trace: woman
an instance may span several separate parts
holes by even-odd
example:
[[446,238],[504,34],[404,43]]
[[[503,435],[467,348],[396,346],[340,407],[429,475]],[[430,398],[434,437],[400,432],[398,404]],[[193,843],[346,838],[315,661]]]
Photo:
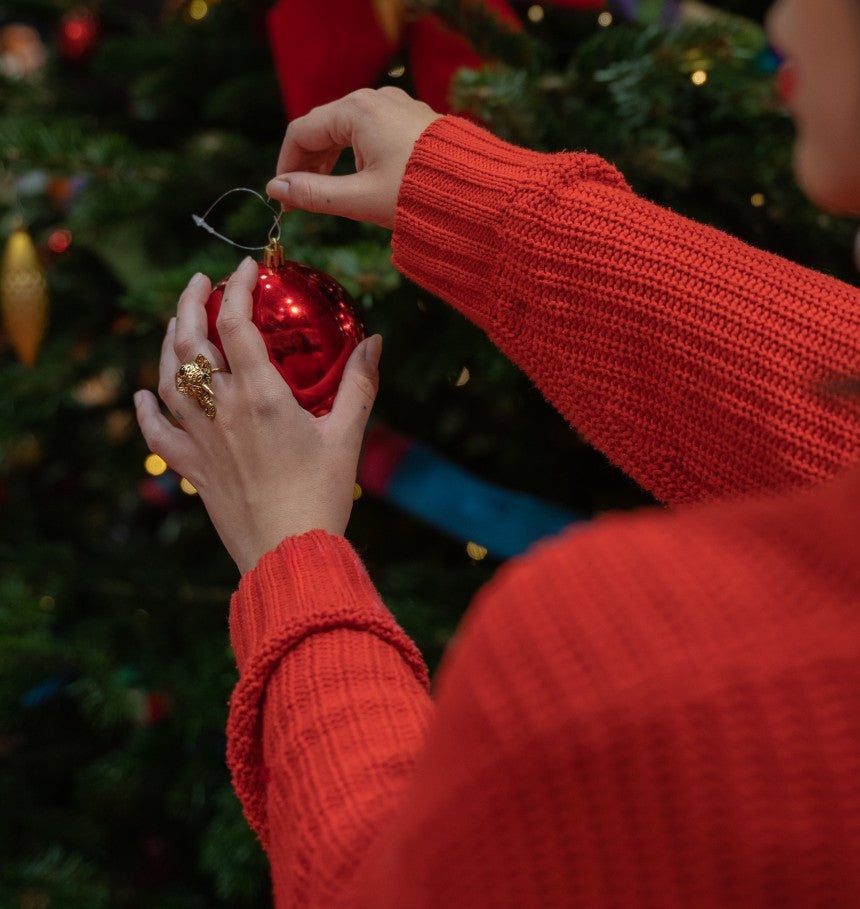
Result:
[[[585,154],[543,155],[508,146],[466,121],[438,115],[394,89],[361,91],[290,124],[270,194],[285,204],[393,226],[394,264],[479,324],[583,434],[674,509],[615,516],[540,545],[504,566],[471,606],[430,699],[422,659],[386,610],[344,536],[361,437],[375,393],[380,338],[369,339],[354,352],[331,414],[316,421],[299,408],[269,362],[249,315],[256,268],[246,261],[229,283],[218,326],[233,372],[212,377],[218,415],[212,420],[175,390],[174,375],[200,352],[223,366],[207,339],[203,305],[211,285],[199,275],[183,294],[163,347],[161,396],[181,426],[170,426],[150,393],[138,393],[138,416],[149,446],[194,483],[243,577],[231,605],[231,636],[241,676],[231,704],[228,758],[247,816],[270,856],[276,905],[327,907],[844,907],[860,905],[860,411],[855,399],[827,392],[839,378],[860,373],[860,295],[857,290],[757,250],[635,197],[611,165]],[[780,0],[768,21],[773,42],[789,60],[782,78],[797,125],[796,171],[807,195],[828,211],[860,212],[860,1]],[[355,148],[358,174],[329,177],[339,151]]]

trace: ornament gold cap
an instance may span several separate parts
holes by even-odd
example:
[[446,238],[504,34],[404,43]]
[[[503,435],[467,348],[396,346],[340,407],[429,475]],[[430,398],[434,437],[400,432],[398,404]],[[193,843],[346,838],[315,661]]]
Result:
[[286,260],[284,249],[279,243],[276,238],[272,237],[269,242],[263,253],[263,265],[267,267],[274,268],[282,266]]

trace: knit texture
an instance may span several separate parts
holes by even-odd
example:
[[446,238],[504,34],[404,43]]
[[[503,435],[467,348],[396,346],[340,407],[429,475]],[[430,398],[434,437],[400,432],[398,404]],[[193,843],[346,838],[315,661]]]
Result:
[[855,289],[782,261],[636,198],[609,164],[584,154],[545,156],[508,146],[463,120],[443,117],[427,130],[414,149],[401,192],[394,238],[395,264],[481,325],[575,426],[664,501],[703,504],[605,518],[541,544],[504,566],[474,601],[440,669],[432,701],[422,658],[382,604],[357,554],[344,539],[318,531],[286,539],[243,578],[231,604],[231,635],[240,672],[228,724],[228,760],[245,812],[269,854],[276,907],[506,907],[823,909],[860,906],[860,506],[860,410],[821,391],[821,383],[859,369],[860,297]]
[[601,159],[578,152],[543,156],[505,144],[462,118],[445,117],[429,126],[415,149],[402,186],[393,242],[395,265],[413,280],[447,300],[486,331],[495,344],[527,373],[544,395],[586,438],[659,499],[673,504],[803,487],[860,458],[860,425],[855,407],[821,391],[836,377],[860,371],[860,290],[744,244],[731,237],[632,195],[619,174]]

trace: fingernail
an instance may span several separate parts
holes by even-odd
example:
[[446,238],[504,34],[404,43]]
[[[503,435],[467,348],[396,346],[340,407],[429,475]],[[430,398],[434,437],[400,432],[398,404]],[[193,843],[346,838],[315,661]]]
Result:
[[246,256],[241,262],[239,267],[245,269],[253,267],[256,272],[257,264],[255,260],[251,256]]
[[174,315],[169,321],[168,325],[167,330],[170,331],[175,329],[176,319]]
[[206,278],[201,272],[196,272],[192,277],[189,282],[189,287],[199,284]]
[[365,362],[375,368],[377,367],[380,359],[382,347],[382,335],[376,334],[367,340],[363,353]]
[[269,196],[277,194],[284,195],[288,193],[290,189],[290,183],[288,179],[278,177],[271,180],[267,186],[267,191],[271,195]]
[[133,396],[133,400],[136,408],[140,406],[142,402],[143,398],[143,391],[136,391]]

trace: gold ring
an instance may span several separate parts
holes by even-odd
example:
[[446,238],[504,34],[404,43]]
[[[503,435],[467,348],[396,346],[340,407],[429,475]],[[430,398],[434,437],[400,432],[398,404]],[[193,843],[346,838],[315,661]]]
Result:
[[194,362],[183,364],[177,372],[175,379],[177,390],[185,396],[194,398],[204,411],[209,419],[213,419],[216,414],[216,406],[214,393],[210,385],[212,375],[217,372],[229,372],[229,370],[219,367],[213,368],[207,358],[199,353]]

